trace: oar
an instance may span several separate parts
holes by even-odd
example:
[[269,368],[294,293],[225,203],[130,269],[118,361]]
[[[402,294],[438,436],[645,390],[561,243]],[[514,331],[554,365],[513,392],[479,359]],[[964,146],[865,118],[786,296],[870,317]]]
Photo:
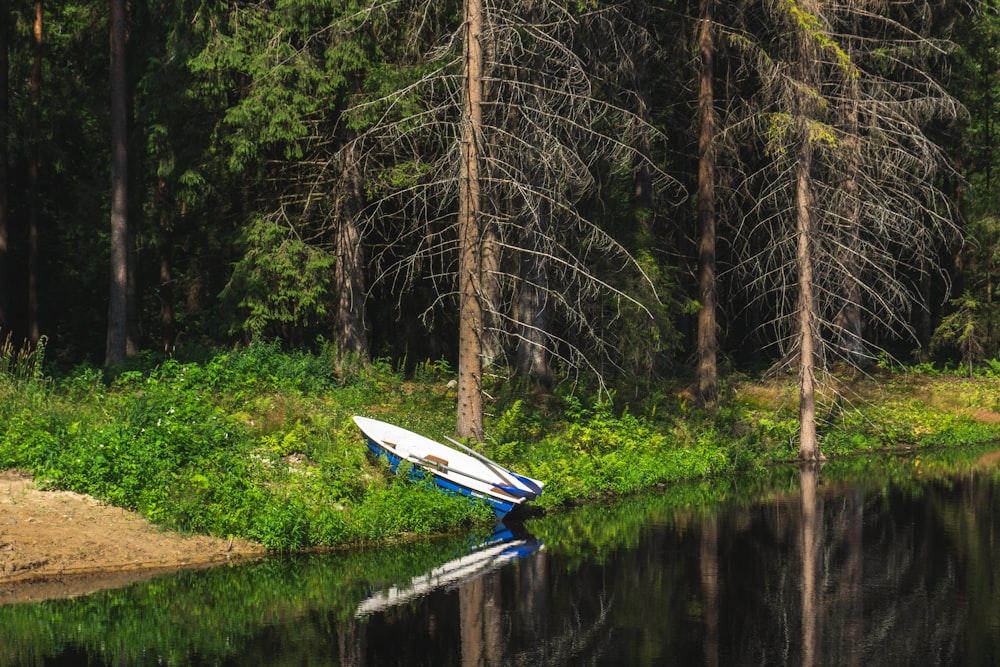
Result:
[[522,498],[535,497],[531,492],[516,486],[504,484],[500,484],[493,481],[482,478],[444,464],[426,459],[415,454],[409,455],[422,465],[428,468],[432,468],[446,472],[451,472],[497,488],[511,496]]
[[[507,469],[484,455],[456,440],[448,436],[444,436],[448,441],[477,458],[486,464],[500,469],[494,471],[504,476],[500,471],[508,474],[519,480],[529,487],[529,491],[535,496],[540,495],[542,490],[534,481]],[[518,485],[512,482],[513,487]]]
[[522,482],[533,491],[533,493],[537,496],[542,494],[542,488],[536,480],[527,477],[514,472],[510,472],[514,477]]
[[511,481],[504,473],[512,473],[499,464],[473,449],[468,447],[462,443],[448,436],[443,436],[450,442],[476,458],[493,469],[495,473],[502,477],[512,486],[517,486],[516,483]]

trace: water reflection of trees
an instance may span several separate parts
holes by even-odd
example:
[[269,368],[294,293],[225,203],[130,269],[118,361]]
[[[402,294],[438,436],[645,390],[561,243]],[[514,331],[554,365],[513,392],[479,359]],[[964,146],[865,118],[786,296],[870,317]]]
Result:
[[744,525],[744,530],[728,532],[732,540],[720,546],[720,567],[730,573],[723,585],[720,649],[724,656],[721,662],[765,662],[769,664],[905,665],[922,664],[961,664],[970,610],[962,590],[963,554],[978,529],[956,536],[953,526],[976,520],[976,501],[960,497],[940,485],[926,486],[927,502],[915,503],[898,490],[888,489],[885,494],[824,488],[818,469],[805,466],[800,472],[800,496],[746,511],[728,519]]
[[447,663],[477,666],[603,664],[768,664],[835,665],[996,664],[1000,605],[994,581],[1000,581],[1000,560],[992,551],[998,495],[992,481],[978,475],[950,481],[870,487],[827,482],[818,466],[795,470],[795,492],[718,511],[663,509],[638,503],[619,516],[612,510],[599,513],[600,524],[573,523],[569,517],[546,529],[545,543],[575,545],[584,540],[585,559],[577,551],[554,548],[460,587],[452,640],[461,637],[461,655],[436,654]]
[[505,600],[502,573],[498,571],[460,585],[459,596],[461,615],[461,664],[465,667],[501,667],[527,665],[574,665],[592,661],[602,653],[600,643],[607,633],[606,625],[611,607],[603,590],[587,590],[585,597],[596,602],[596,611],[577,599],[571,601],[569,613],[564,609],[552,610],[548,555],[542,552],[510,569],[511,578],[508,584],[513,595]]
[[994,550],[1000,497],[996,480],[982,473],[949,480],[864,486],[833,481],[828,469],[792,470],[766,502],[704,503],[704,494],[627,499],[614,505],[558,514],[528,526],[546,545],[545,551],[363,619],[354,617],[359,601],[376,589],[410,580],[465,552],[475,540],[457,538],[380,550],[262,562],[248,567],[189,573],[83,599],[0,609],[0,664],[28,664],[70,653],[90,656],[91,664],[143,664],[148,655],[165,664],[337,664],[345,666],[397,664],[506,665],[809,664],[1000,664],[1000,558]]

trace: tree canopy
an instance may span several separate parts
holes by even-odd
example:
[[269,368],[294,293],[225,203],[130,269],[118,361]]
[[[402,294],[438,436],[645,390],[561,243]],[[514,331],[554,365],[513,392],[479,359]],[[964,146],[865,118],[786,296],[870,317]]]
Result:
[[[0,110],[0,333],[31,339],[35,326],[49,341],[49,359],[65,365],[122,361],[105,335],[136,337],[126,354],[279,339],[294,345],[334,344],[345,361],[387,356],[403,363],[442,358],[477,377],[470,390],[481,393],[484,377],[511,377],[545,388],[568,378],[608,389],[697,373],[703,399],[714,404],[717,389],[708,375],[736,366],[808,369],[807,376],[842,366],[863,369],[883,358],[973,362],[997,356],[995,175],[996,136],[998,14],[995,3],[895,3],[811,0],[723,3],[690,0],[551,3],[540,0],[393,1],[321,0],[130,2],[122,61],[108,52],[108,4],[87,0],[39,4],[22,0],[4,5]],[[42,7],[42,49],[37,49],[35,16]],[[463,429],[459,434],[482,437],[482,421]],[[112,257],[121,276],[108,288]]]

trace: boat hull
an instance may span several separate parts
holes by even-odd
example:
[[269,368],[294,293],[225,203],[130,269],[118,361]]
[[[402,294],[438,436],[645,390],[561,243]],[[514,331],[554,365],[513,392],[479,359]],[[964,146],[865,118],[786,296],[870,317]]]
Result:
[[488,504],[498,518],[503,518],[516,507],[539,496],[544,483],[516,474],[491,461],[472,456],[397,426],[369,418],[356,416],[354,420],[360,429],[370,450],[377,456],[386,460],[393,472],[398,472],[404,461],[410,464],[408,473],[415,478],[429,478],[437,487],[446,492],[484,501]]

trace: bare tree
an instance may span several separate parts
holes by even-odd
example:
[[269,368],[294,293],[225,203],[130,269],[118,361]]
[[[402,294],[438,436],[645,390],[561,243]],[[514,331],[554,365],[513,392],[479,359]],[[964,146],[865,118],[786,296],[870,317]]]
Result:
[[[861,306],[862,300],[862,286],[859,278],[858,241],[861,235],[861,199],[859,195],[859,174],[861,165],[859,112],[860,108],[860,91],[857,76],[847,76],[843,78],[841,96],[836,100],[839,123],[842,129],[840,169],[841,175],[836,187],[839,196],[835,202],[843,245],[840,250],[840,262],[843,267],[841,292],[843,296],[842,306],[833,317],[831,329],[831,347],[833,352],[842,358],[853,363],[861,363],[866,357]],[[855,21],[850,34],[857,34],[859,25]],[[848,40],[847,55],[851,57],[852,51]]]
[[[800,428],[799,457],[807,460],[818,459],[820,455],[816,430],[815,371],[815,353],[819,342],[816,321],[814,286],[814,207],[812,187],[813,146],[810,131],[811,121],[815,114],[815,91],[818,85],[816,37],[806,26],[800,26],[795,36],[797,55],[796,79],[801,88],[795,96],[794,142],[796,143],[794,214],[797,251],[795,265],[797,273],[797,330],[799,357],[799,404]],[[818,17],[819,4],[807,1],[801,4],[802,10]]]
[[[537,371],[552,362],[599,372],[600,364],[615,360],[614,342],[605,336],[607,324],[631,311],[653,323],[637,298],[593,270],[597,259],[619,271],[642,272],[623,247],[577,206],[595,188],[594,172],[597,161],[618,166],[627,175],[637,159],[646,161],[660,192],[676,192],[676,184],[636,149],[640,129],[658,143],[664,138],[633,112],[596,94],[615,82],[595,80],[588,62],[576,49],[581,31],[615,23],[625,5],[613,4],[587,11],[537,0],[488,1],[464,4],[466,20],[456,29],[440,32],[435,47],[413,65],[422,75],[391,93],[367,100],[355,110],[360,114],[380,110],[380,119],[358,135],[358,154],[370,179],[389,169],[404,169],[413,176],[404,187],[384,188],[367,209],[370,230],[387,241],[373,258],[377,279],[405,287],[430,280],[438,295],[423,314],[428,322],[440,305],[458,300],[460,330],[459,435],[482,436],[481,368],[487,334],[506,340]],[[406,15],[428,24],[436,8],[422,3]],[[391,5],[376,5],[370,12],[389,11]],[[474,110],[477,98],[482,118]],[[605,44],[612,51],[621,44]]]
[[763,86],[740,121],[765,143],[760,169],[751,172],[743,184],[754,205],[737,235],[748,284],[763,304],[773,304],[784,363],[797,363],[800,381],[800,457],[820,458],[815,421],[816,375],[835,354],[855,363],[865,347],[858,338],[861,320],[887,331],[911,331],[908,315],[914,304],[921,305],[920,277],[935,268],[940,249],[955,241],[954,209],[937,185],[950,166],[928,131],[930,124],[952,122],[962,109],[935,79],[933,57],[944,55],[946,45],[927,36],[927,24],[916,21],[923,3],[903,8],[876,3],[811,0],[807,2],[763,4],[769,14],[751,23],[759,33],[740,35]]
[[715,163],[714,54],[714,0],[700,0],[698,36],[699,65],[698,78],[698,146],[699,150],[697,203],[700,229],[698,272],[698,297],[700,305],[697,328],[697,354],[695,394],[703,405],[717,405],[718,395],[716,276]]
[[481,290],[481,248],[482,238],[480,166],[483,143],[483,0],[464,0],[462,112],[459,122],[461,148],[459,186],[458,228],[459,240],[458,282],[459,288],[459,342],[457,436],[481,441],[483,437],[482,359],[483,343],[483,324]]
[[[650,39],[642,39],[646,32],[638,27],[645,25],[652,19],[648,0],[631,0],[632,20],[636,23],[626,32],[637,37],[630,40],[632,48],[629,76],[632,80],[630,93],[634,94],[636,115],[645,125],[651,121],[651,111],[649,63],[653,46]],[[653,233],[654,207],[653,177],[650,166],[651,158],[651,137],[648,131],[641,129],[636,133],[635,155],[632,171],[632,206],[637,225],[647,237]]]
[[926,1],[893,6],[869,0],[862,2],[831,2],[827,12],[833,33],[849,66],[832,69],[827,96],[829,107],[836,111],[830,122],[836,140],[818,142],[818,159],[824,164],[817,192],[829,234],[823,237],[830,260],[828,274],[830,293],[821,306],[822,323],[829,334],[828,355],[862,367],[874,360],[866,335],[904,331],[919,345],[919,333],[910,325],[912,308],[928,313],[931,306],[925,285],[935,276],[947,286],[947,277],[936,258],[960,242],[953,202],[939,187],[954,175],[948,158],[930,135],[953,124],[966,113],[937,79],[946,70],[950,43],[933,35],[938,13],[955,11]]

